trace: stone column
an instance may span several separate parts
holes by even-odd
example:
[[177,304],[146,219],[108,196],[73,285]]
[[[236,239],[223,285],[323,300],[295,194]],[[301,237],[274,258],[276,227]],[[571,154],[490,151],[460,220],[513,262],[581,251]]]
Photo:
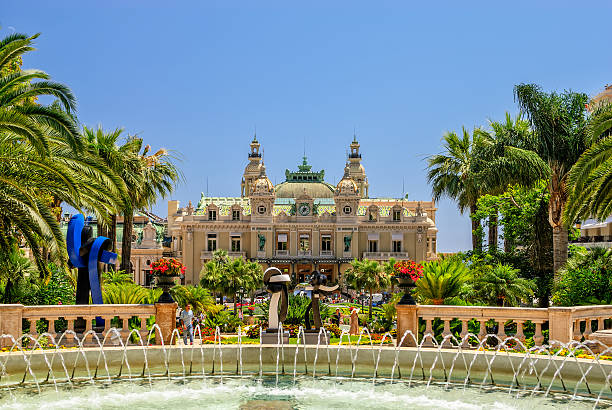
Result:
[[567,344],[571,342],[573,338],[573,330],[572,311],[574,310],[570,307],[548,307],[549,317],[549,345],[554,341]]
[[406,331],[412,331],[412,336],[409,332],[404,339],[402,346],[407,347],[405,346],[416,347],[415,339],[418,337],[418,314],[417,316],[418,305],[406,305],[396,304],[397,316],[397,343],[399,344]]
[[[22,334],[22,318],[24,306],[20,304],[4,304],[0,306],[0,335],[11,335],[17,340]],[[0,338],[0,347],[10,347],[14,344],[11,339],[7,337],[3,338]]]
[[175,301],[174,303],[155,303],[155,307],[156,311],[155,315],[156,323],[159,327],[161,329],[162,335],[159,334],[159,330],[156,330],[156,344],[161,345],[162,336],[164,345],[170,344],[172,333],[176,326],[176,310],[178,305]]

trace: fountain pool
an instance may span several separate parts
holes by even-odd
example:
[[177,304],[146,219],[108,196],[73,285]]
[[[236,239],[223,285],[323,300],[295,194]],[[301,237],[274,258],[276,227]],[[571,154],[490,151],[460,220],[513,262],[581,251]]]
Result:
[[[90,345],[82,343],[76,334],[77,347],[67,349],[21,350],[23,337],[14,341],[10,352],[0,353],[0,409],[54,408],[157,409],[174,407],[189,408],[255,409],[259,408],[298,409],[337,408],[466,408],[607,408],[612,406],[612,361],[602,360],[596,354],[585,358],[577,352],[591,353],[588,346],[577,342],[558,348],[536,347],[515,352],[516,339],[498,340],[494,348],[486,346],[492,335],[480,341],[479,345],[462,348],[461,341],[445,339],[438,346],[406,348],[372,343],[365,345],[245,344],[222,344],[218,330],[213,344],[203,344],[201,336],[195,345],[148,346],[128,343],[129,337],[117,344],[118,329],[111,329],[104,339],[98,339],[95,333],[83,335]],[[31,339],[35,348],[43,338],[54,339],[48,333]]]
[[[57,390],[48,385],[39,392],[34,388],[22,388],[11,392],[5,391],[0,399],[0,409],[56,409],[60,408],[137,409],[159,409],[170,408],[193,409],[207,408],[214,409],[343,409],[349,406],[353,409],[395,409],[402,408],[425,409],[530,409],[566,407],[569,397],[562,395],[534,396],[516,391],[512,392],[490,386],[482,388],[417,383],[381,381],[375,382],[355,379],[299,376],[295,380],[292,376],[270,377],[213,377],[201,378],[157,379],[150,382],[146,379],[115,381],[111,383],[60,385]],[[572,401],[571,408],[576,409],[594,407],[591,400],[579,399]]]

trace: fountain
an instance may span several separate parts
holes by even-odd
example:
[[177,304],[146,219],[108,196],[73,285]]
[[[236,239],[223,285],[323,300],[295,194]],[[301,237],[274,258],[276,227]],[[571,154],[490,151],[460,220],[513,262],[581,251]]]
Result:
[[[199,342],[191,346],[177,345],[148,346],[146,339],[135,343],[130,339],[134,331],[122,339],[121,347],[111,344],[110,339],[122,335],[117,329],[110,329],[102,339],[90,329],[96,346],[87,349],[75,333],[77,345],[72,349],[61,348],[26,350],[21,345],[28,335],[13,339],[9,352],[0,353],[0,408],[78,407],[117,408],[166,408],[181,400],[181,408],[212,407],[235,408],[324,408],[350,405],[356,408],[371,408],[374,402],[377,408],[419,407],[424,408],[541,408],[590,408],[612,406],[612,362],[599,359],[598,354],[589,359],[578,358],[578,351],[592,353],[588,344],[575,342],[562,346],[562,350],[550,350],[547,346],[527,348],[516,338],[497,339],[497,346],[487,346],[488,341],[497,335],[488,335],[483,340],[472,334],[466,335],[466,339],[478,342],[470,347],[450,334],[430,348],[423,346],[424,337],[414,349],[385,345],[372,343],[362,346],[341,342],[337,345],[243,344],[240,339],[235,345],[221,344],[221,336],[217,329],[214,344],[204,344],[201,329],[196,325],[195,335]],[[30,346],[40,347],[47,338],[55,345],[61,345],[66,333],[55,340],[51,334],[38,335]],[[411,332],[407,332],[399,338],[416,338]],[[609,355],[612,348],[607,348],[601,353]],[[160,329],[153,328],[148,338]],[[453,349],[442,348],[447,342]],[[172,340],[179,334],[174,330]]]

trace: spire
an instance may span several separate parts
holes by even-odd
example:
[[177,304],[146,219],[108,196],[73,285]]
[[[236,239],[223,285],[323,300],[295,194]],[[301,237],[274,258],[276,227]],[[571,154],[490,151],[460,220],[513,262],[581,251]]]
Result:
[[348,161],[347,161],[345,165],[344,171],[344,175],[343,178],[349,178],[350,174],[350,169]]
[[307,158],[304,154],[302,164],[297,166],[299,167],[298,168],[299,172],[311,172],[312,167],[309,164],[308,166]]

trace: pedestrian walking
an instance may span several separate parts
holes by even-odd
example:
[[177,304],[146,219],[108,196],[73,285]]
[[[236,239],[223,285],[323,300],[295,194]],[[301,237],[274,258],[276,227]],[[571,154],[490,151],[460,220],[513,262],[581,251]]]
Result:
[[184,344],[187,345],[187,338],[189,335],[190,344],[193,345],[193,323],[194,315],[190,304],[187,304],[183,310],[180,315],[180,319],[183,329],[183,336]]
[[353,308],[350,315],[350,329],[349,331],[350,335],[356,335],[359,333],[358,314],[358,310],[357,308]]

